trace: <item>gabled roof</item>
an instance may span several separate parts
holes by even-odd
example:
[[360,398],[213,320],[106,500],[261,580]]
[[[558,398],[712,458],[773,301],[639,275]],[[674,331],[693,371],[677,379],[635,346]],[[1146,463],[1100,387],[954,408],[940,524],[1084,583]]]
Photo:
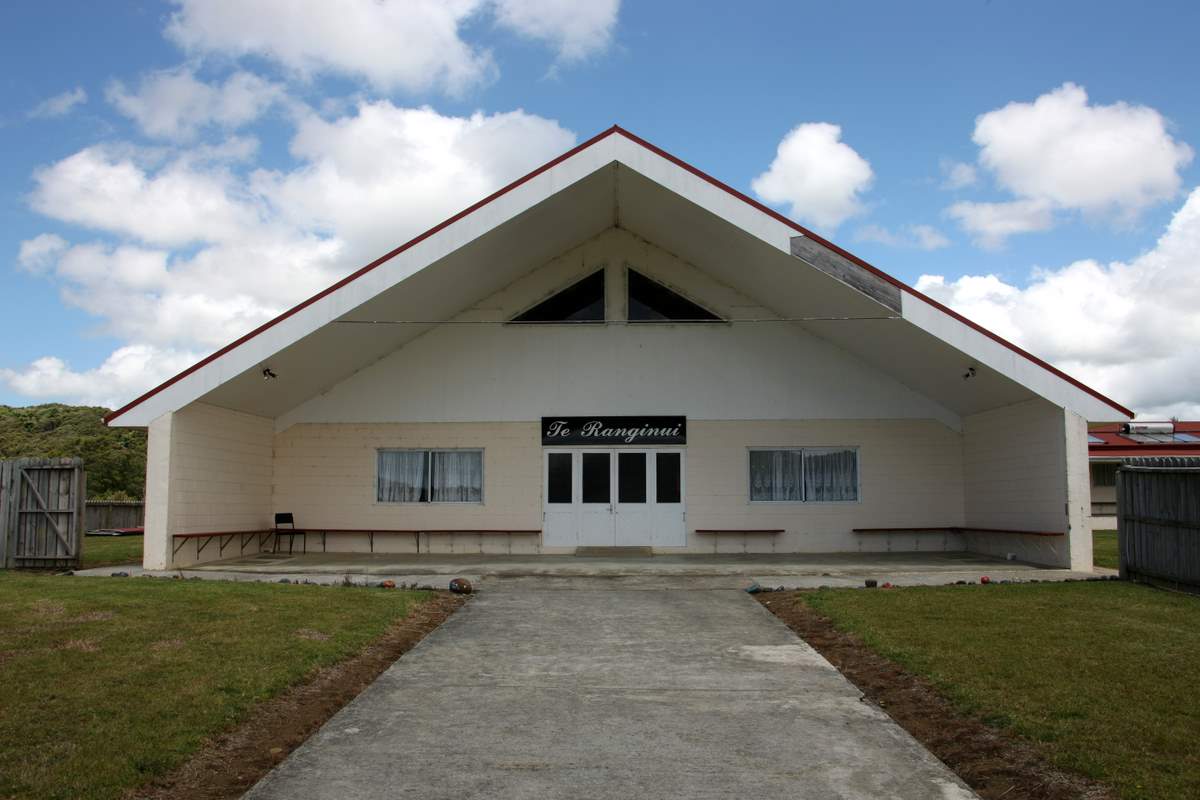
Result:
[[[202,398],[235,408],[247,400],[255,373],[265,360],[292,357],[298,366],[344,360],[346,353],[359,354],[359,362],[343,365],[352,372],[407,341],[401,335],[374,335],[368,340],[349,330],[363,325],[332,326],[331,322],[366,321],[387,304],[396,305],[424,290],[426,299],[406,301],[432,321],[459,312],[464,305],[430,303],[440,285],[425,270],[436,263],[452,285],[461,284],[468,257],[480,258],[481,242],[490,237],[489,252],[524,250],[528,268],[559,254],[578,239],[613,225],[628,226],[651,241],[669,239],[682,256],[739,248],[758,256],[764,268],[743,267],[748,279],[806,281],[829,298],[836,294],[842,309],[865,316],[868,309],[887,312],[911,324],[902,332],[863,324],[853,333],[815,321],[804,325],[813,333],[882,366],[894,365],[899,349],[937,345],[937,352],[914,362],[902,378],[916,389],[948,398],[961,414],[981,410],[979,392],[961,384],[958,366],[976,366],[998,377],[990,401],[998,405],[1023,400],[1019,387],[1092,420],[1132,418],[1132,411],[775,211],[618,126],[613,126],[368,264],[106,416],[106,423],[145,425],[158,416]],[[327,373],[314,372],[296,391],[315,394],[347,376],[331,367]],[[688,242],[701,218],[723,222],[722,231],[701,242]],[[498,290],[511,275],[492,268],[486,275]],[[250,413],[275,415],[280,408],[248,404]],[[807,272],[786,270],[800,261]],[[541,237],[529,236],[536,225]]]

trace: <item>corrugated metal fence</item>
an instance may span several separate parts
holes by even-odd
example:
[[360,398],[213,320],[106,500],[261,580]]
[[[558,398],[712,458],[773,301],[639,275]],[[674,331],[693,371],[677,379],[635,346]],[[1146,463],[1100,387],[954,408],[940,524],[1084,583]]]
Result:
[[144,501],[131,501],[87,500],[85,512],[85,527],[87,531],[131,528],[144,526]]
[[1158,458],[1123,464],[1117,474],[1118,522],[1121,576],[1160,584],[1200,593],[1200,458]]

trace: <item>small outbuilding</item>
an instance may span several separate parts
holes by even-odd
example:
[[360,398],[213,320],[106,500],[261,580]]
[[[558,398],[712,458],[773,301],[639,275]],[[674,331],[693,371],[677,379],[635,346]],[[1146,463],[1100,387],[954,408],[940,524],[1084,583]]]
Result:
[[1117,471],[1122,463],[1140,463],[1149,458],[1156,459],[1167,457],[1192,459],[1200,466],[1200,421],[1153,421],[1143,420],[1138,422],[1097,424],[1089,426],[1088,443],[1092,508],[1091,527],[1095,530],[1115,530],[1117,526],[1117,507],[1116,484]]
[[162,568],[251,553],[272,545],[276,514],[289,514],[310,548],[370,552],[562,554],[582,548],[635,547],[658,553],[805,553],[964,550],[1077,569],[1091,569],[1088,421],[1128,421],[1131,411],[801,226],[621,128],[613,127],[360,269],[109,415],[109,425],[149,426],[145,566]]

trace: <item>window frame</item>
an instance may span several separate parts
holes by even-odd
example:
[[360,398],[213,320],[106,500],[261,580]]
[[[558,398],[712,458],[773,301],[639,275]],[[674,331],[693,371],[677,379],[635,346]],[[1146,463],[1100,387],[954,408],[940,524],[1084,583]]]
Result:
[[[376,490],[373,505],[393,506],[480,506],[486,503],[485,447],[377,447],[375,451],[374,483]],[[432,470],[434,453],[449,453],[452,452],[471,452],[478,453],[480,458],[480,499],[476,501],[441,501],[433,500]],[[392,501],[379,499],[379,476],[380,458],[383,453],[397,453],[395,452],[427,453],[425,475],[427,494],[430,499],[413,501],[396,500]]]
[[[746,481],[746,505],[779,506],[844,506],[863,503],[861,446],[855,445],[819,445],[797,446],[793,445],[761,446],[747,446],[744,465]],[[801,453],[801,464],[802,494],[807,495],[807,484],[804,480],[805,458],[805,451],[821,452],[842,451],[852,451],[855,455],[855,498],[850,500],[811,500],[806,498],[798,500],[759,500],[752,497],[750,452],[765,452],[785,451]]]

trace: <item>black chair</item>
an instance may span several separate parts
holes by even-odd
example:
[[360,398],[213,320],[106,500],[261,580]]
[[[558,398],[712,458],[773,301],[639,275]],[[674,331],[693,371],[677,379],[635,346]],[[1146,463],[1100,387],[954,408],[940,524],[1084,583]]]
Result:
[[[277,553],[279,548],[279,540],[282,535],[289,535],[289,544],[288,555],[292,554],[294,546],[294,539],[296,535],[301,535],[303,539],[304,552],[306,552],[306,535],[304,531],[298,530],[295,527],[293,514],[289,512],[274,513],[274,545],[273,552]],[[285,525],[290,527],[285,529]]]

